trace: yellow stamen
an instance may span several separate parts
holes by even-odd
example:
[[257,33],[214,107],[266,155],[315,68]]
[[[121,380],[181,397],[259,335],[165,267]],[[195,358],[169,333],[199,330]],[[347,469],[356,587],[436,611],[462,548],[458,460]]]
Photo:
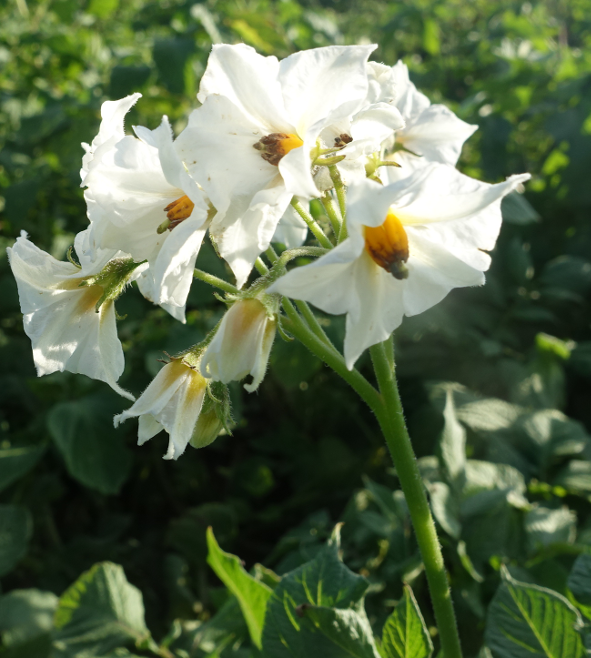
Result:
[[397,279],[401,280],[408,277],[408,270],[405,264],[409,257],[409,245],[407,235],[401,222],[393,213],[389,212],[383,224],[377,227],[371,227],[365,226],[365,248],[375,263],[390,273]]
[[167,213],[168,222],[166,228],[171,230],[181,222],[190,216],[194,207],[194,203],[185,195],[174,201],[164,208]]
[[262,138],[252,146],[261,152],[261,157],[273,165],[277,166],[280,160],[290,151],[303,145],[303,141],[295,134],[277,133],[272,133]]

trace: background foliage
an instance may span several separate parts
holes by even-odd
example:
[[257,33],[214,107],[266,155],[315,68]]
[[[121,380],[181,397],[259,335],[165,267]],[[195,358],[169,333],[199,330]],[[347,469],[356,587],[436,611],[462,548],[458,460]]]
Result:
[[[284,56],[296,50],[335,43],[378,42],[375,59],[392,65],[402,57],[420,89],[480,128],[465,147],[459,168],[490,183],[527,170],[534,175],[524,195],[512,195],[503,205],[505,221],[486,287],[456,291],[431,311],[405,321],[396,334],[398,368],[406,414],[440,530],[467,656],[522,656],[502,641],[503,611],[540,599],[564,621],[562,650],[528,645],[541,656],[578,656],[582,650],[580,635],[591,606],[591,461],[591,221],[591,0],[546,0],[534,3],[503,0],[307,1],[222,0],[199,3],[181,0],[11,0],[0,7],[0,188],[2,247],[0,254],[0,490],[0,632],[6,657],[163,655],[180,657],[256,655],[256,619],[246,626],[235,592],[230,595],[207,565],[206,528],[211,525],[221,546],[256,567],[252,581],[290,592],[291,575],[276,579],[332,552],[324,545],[336,522],[343,521],[341,549],[347,568],[367,578],[366,618],[378,638],[397,601],[403,601],[384,629],[383,655],[395,657],[395,625],[415,608],[411,585],[428,629],[434,627],[424,576],[397,479],[374,419],[342,382],[297,344],[276,343],[269,373],[257,395],[233,388],[236,433],[173,463],[163,462],[164,434],[138,449],[132,422],[115,431],[110,419],[127,404],[101,384],[65,373],[37,379],[4,249],[25,229],[34,242],[60,259],[86,221],[79,176],[82,141],[90,142],[98,129],[100,103],[139,90],[144,95],[127,122],[155,128],[166,113],[177,132],[185,125],[212,42],[246,42],[265,54]],[[121,385],[138,394],[157,371],[162,350],[173,353],[201,339],[222,313],[206,285],[195,281],[184,326],[131,290],[117,303],[127,364]],[[204,250],[197,265],[216,274],[228,275],[210,250]],[[344,328],[338,318],[326,317],[326,329],[338,343]],[[416,655],[429,655],[431,638],[418,633]],[[364,598],[361,590],[347,599],[354,608]]]

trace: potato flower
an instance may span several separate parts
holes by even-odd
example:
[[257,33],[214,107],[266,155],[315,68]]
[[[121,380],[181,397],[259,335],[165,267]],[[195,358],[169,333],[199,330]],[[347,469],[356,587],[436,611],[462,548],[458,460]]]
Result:
[[486,184],[461,174],[453,166],[431,163],[413,172],[411,176],[386,186],[367,180],[351,185],[348,194],[348,238],[335,248],[311,264],[292,270],[275,282],[267,291],[306,301],[331,314],[347,314],[344,353],[349,370],[365,348],[386,339],[401,322],[404,315],[416,315],[439,303],[452,288],[482,284],[491,259],[484,251],[493,249],[501,224],[500,204],[503,197],[529,178],[528,174],[516,175],[497,185]]

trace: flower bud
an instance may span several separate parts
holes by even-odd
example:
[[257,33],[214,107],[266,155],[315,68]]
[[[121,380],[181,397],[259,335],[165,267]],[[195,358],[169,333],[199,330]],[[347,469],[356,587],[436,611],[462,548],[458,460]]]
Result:
[[241,380],[249,374],[253,377],[252,383],[244,386],[247,391],[252,392],[258,388],[264,376],[276,331],[277,322],[273,313],[269,312],[264,303],[258,299],[243,299],[234,303],[225,315],[213,339],[202,356],[201,363],[201,372],[203,376],[225,383],[236,380]]

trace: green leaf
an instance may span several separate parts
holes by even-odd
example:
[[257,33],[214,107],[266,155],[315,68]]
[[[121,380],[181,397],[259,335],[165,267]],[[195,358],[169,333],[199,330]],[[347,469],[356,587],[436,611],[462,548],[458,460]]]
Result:
[[452,537],[456,539],[460,537],[462,527],[459,515],[458,507],[455,499],[448,485],[442,482],[435,482],[429,486],[429,493],[431,506],[434,516],[443,529]]
[[530,546],[533,549],[544,547],[557,543],[573,543],[576,532],[576,517],[574,513],[566,508],[553,509],[540,506],[535,506],[526,514],[524,524]]
[[128,582],[121,566],[112,563],[104,562],[95,565],[81,576],[60,598],[55,617],[56,632],[55,637],[56,658],[73,658],[86,655],[102,655],[118,647],[146,641],[150,636],[144,620],[144,607],[140,591]]
[[465,452],[466,436],[465,428],[458,422],[455,409],[453,391],[448,388],[446,396],[446,401],[443,414],[444,418],[444,427],[439,441],[440,464],[444,478],[454,493],[459,494],[463,488],[465,481],[465,472],[466,456]]
[[580,554],[577,558],[569,575],[567,583],[568,587],[578,602],[585,606],[591,606],[591,555],[587,554]]
[[109,18],[117,9],[119,4],[119,0],[91,0],[87,10],[88,12],[102,19]]
[[207,531],[208,556],[207,561],[220,579],[238,600],[249,630],[251,638],[256,647],[260,649],[262,645],[262,636],[264,619],[268,601],[272,593],[272,589],[246,572],[242,566],[238,557],[222,551],[217,542],[210,526]]
[[34,445],[32,446],[10,447],[4,448],[0,447],[0,491],[5,489],[33,468],[46,448],[41,445]]
[[122,432],[118,432],[113,428],[112,421],[113,415],[120,410],[118,399],[109,395],[95,395],[56,405],[48,416],[48,429],[64,459],[70,475],[83,484],[104,494],[117,494],[127,478],[131,467],[131,455],[125,445]]
[[503,580],[494,597],[488,612],[485,639],[495,658],[582,658],[585,654],[579,629],[584,625],[578,612],[564,597],[548,589],[515,581],[503,566]]
[[13,505],[0,505],[0,576],[7,574],[26,553],[28,544],[32,531],[32,520],[30,514],[26,508]]
[[55,594],[35,589],[25,589],[21,590],[14,590],[0,597],[0,631],[2,635],[2,640],[5,646],[19,645],[37,636],[50,631],[53,627],[53,616],[58,603],[58,598]]
[[501,205],[503,220],[513,224],[522,225],[538,222],[540,220],[540,216],[523,195],[517,192],[513,192],[503,198]]
[[366,616],[353,609],[341,609],[318,606],[312,606],[305,605],[300,607],[301,612],[306,618],[311,620],[318,629],[337,647],[343,651],[343,656],[349,656],[353,658],[376,658],[376,649],[370,624]]
[[405,586],[403,597],[397,605],[394,611],[388,618],[383,629],[382,646],[384,658],[429,658],[433,651],[433,645],[427,628],[410,586]]
[[552,481],[553,486],[561,486],[569,491],[578,492],[591,492],[591,462],[584,460],[573,460],[569,461],[567,465],[560,471]]
[[353,573],[339,560],[339,529],[337,525],[332,538],[317,554],[313,560],[286,574],[273,592],[268,604],[263,633],[263,658],[309,658],[314,655],[326,658],[347,658],[353,655],[365,658],[379,658],[369,623],[363,607],[363,598],[369,583],[363,577]]

